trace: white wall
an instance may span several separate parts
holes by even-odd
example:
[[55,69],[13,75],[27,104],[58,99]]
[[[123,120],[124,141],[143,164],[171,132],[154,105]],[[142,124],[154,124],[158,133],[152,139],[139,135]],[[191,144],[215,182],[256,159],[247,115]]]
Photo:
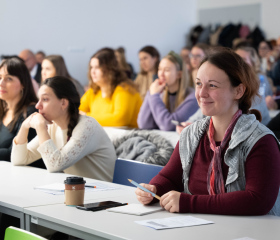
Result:
[[105,46],[115,48],[121,46],[125,47],[128,61],[132,63],[135,69],[138,70],[138,53],[139,49],[146,45],[153,45],[158,48],[162,56],[168,53],[171,49],[178,52],[185,43],[186,36],[189,32],[191,27],[196,24],[196,0],[140,0],[136,1],[128,0],[23,0],[0,0],[0,20],[1,24],[0,41],[0,54],[17,54],[23,49],[28,48],[35,52],[39,50],[43,50],[48,54],[61,54],[65,58],[70,74],[77,79],[83,84],[87,84],[87,67],[90,57],[99,49]]
[[201,9],[207,9],[224,7],[239,6],[258,3],[261,4],[261,26],[260,26],[265,33],[268,39],[277,38],[280,36],[279,17],[280,1],[270,0],[233,0],[235,1],[229,0],[197,0],[197,12]]

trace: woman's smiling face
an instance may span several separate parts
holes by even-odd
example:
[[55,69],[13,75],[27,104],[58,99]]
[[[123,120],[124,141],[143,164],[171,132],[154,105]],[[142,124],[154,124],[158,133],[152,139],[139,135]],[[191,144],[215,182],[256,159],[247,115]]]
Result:
[[196,89],[195,95],[203,114],[207,116],[223,116],[236,111],[236,106],[238,109],[238,99],[240,98],[237,94],[237,88],[232,87],[231,83],[228,76],[225,72],[209,62],[204,62],[201,66],[198,71],[196,81],[195,79]]

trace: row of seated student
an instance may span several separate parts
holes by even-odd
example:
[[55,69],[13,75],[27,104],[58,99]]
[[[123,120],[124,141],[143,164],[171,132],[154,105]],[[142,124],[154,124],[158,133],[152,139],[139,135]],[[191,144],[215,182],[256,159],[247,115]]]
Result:
[[[135,82],[142,97],[144,98],[152,82],[159,77],[154,73],[158,71],[159,59],[159,53],[154,47],[150,46],[146,46],[139,51],[139,55],[140,65],[141,70],[136,79]],[[205,44],[199,43],[193,47],[189,56],[188,55],[190,49],[184,48],[182,50],[182,55],[186,61],[187,68],[189,71],[190,76],[192,80],[194,79],[199,65],[203,57],[205,57],[211,48]],[[115,50],[116,57],[120,64],[119,63],[120,68],[126,72],[127,76],[131,76],[132,72],[128,73],[132,65],[126,64],[123,47]],[[266,104],[269,109],[275,109],[279,107],[278,100],[274,100],[271,93],[271,90],[268,95],[266,90]],[[59,64],[55,64],[55,59],[53,59],[52,64],[46,61],[47,66],[52,65],[56,65],[56,73],[61,69],[66,69],[60,71],[59,75],[65,76],[69,76],[69,73],[62,75],[65,71],[68,72],[65,65],[63,58],[62,59],[64,67],[57,66]],[[263,108],[264,112],[261,111],[263,118],[263,123],[266,124],[269,122],[268,112],[267,109]],[[81,86],[76,79],[74,80],[76,86],[80,94],[84,93]],[[271,83],[273,90],[275,93],[275,87]],[[257,69],[260,63],[255,63]],[[267,89],[270,85],[265,84]],[[24,56],[21,52],[19,56]],[[90,78],[90,85],[92,85],[92,82]],[[187,115],[185,120],[187,120],[189,115]],[[264,81],[268,82],[264,75],[265,80]],[[264,43],[261,41],[260,46]],[[254,60],[259,58],[253,58]],[[180,120],[179,118],[174,120]],[[184,54],[185,51],[187,54]],[[58,57],[60,56],[54,55]],[[190,55],[190,62],[189,57]]]
[[[143,90],[142,97],[145,96],[147,91],[150,84],[146,84],[152,82],[158,76],[154,73],[157,68],[159,60],[159,53],[154,47],[148,46],[143,48],[139,51],[139,55],[141,71],[137,76],[137,80],[141,80],[136,82],[139,88]],[[205,44],[197,44],[191,49],[187,48],[183,48],[181,53],[184,60],[186,60],[187,69],[190,71],[190,75],[192,79],[194,78],[198,67],[202,58],[206,56],[209,50],[209,46]],[[46,61],[46,65],[51,67],[55,66],[56,72],[60,72],[59,75],[65,76],[69,76],[69,73],[64,75],[65,72],[68,72],[65,65],[63,58],[57,55],[51,55],[49,60],[53,60],[51,64],[50,61]],[[127,73],[127,71],[131,65],[125,64],[124,49],[120,48],[115,50],[116,57],[120,64],[121,69],[125,69]],[[267,95],[267,90],[266,92],[266,101],[268,109],[274,109],[278,107],[279,100],[275,101],[271,95]],[[30,57],[33,54],[29,51],[25,50],[19,54],[30,64]],[[269,119],[267,111],[264,107],[262,112],[263,118],[263,123],[267,124]],[[262,52],[264,42],[261,42],[259,48],[259,53],[263,60],[264,53]],[[80,86],[77,80],[74,80],[74,82],[81,95],[82,91]],[[41,57],[42,57],[42,52],[40,52],[35,55]],[[58,60],[57,60],[52,56],[57,56]],[[147,76],[153,76],[153,78],[147,78]],[[60,62],[64,64],[54,64]],[[266,84],[266,88],[270,85]],[[189,56],[190,49],[191,51]],[[257,63],[255,65],[259,65]]]
[[[155,73],[154,75],[156,66],[158,66],[159,58],[158,52],[154,47],[146,46],[139,51],[139,55],[141,71],[138,75],[136,80],[142,78],[144,84],[142,86],[151,87],[145,84],[145,74],[148,76],[154,76],[149,81],[153,83],[153,78],[158,77]],[[42,81],[48,77],[58,75],[70,77],[74,83],[79,91],[80,95],[82,95],[83,91],[81,86],[77,80],[71,78],[68,72],[64,61],[62,57],[58,55],[51,55],[46,57],[42,64]],[[160,108],[164,103],[166,107],[162,107],[163,111],[161,111],[162,114],[166,113],[167,118],[159,118],[158,123],[153,125],[149,125],[149,121],[143,122],[141,116],[144,114],[139,114],[138,122],[140,127],[145,128],[157,128],[165,130],[174,130],[174,126],[171,125],[169,118],[179,121],[183,120],[175,112],[182,107],[170,109],[169,103],[166,99],[166,93],[161,95],[165,95],[162,99],[164,101],[158,101]],[[190,71],[190,77],[194,80],[197,69],[203,57],[207,56],[210,48],[205,44],[197,44],[191,49],[190,60],[190,64],[187,63],[187,67]],[[263,106],[263,101],[252,107],[260,109],[263,117],[262,122],[266,125],[269,120],[268,110]],[[32,66],[30,63],[30,59],[32,55],[32,51],[24,50],[20,54],[25,60],[26,65]],[[130,125],[125,121],[119,121],[119,123],[109,121],[109,125],[116,126],[126,126],[135,127],[135,120],[134,125]],[[271,96],[271,91],[268,93],[269,84],[265,84],[266,88],[266,99],[268,107],[270,102],[275,102]],[[124,116],[129,108],[122,107],[121,109],[123,110],[119,116]],[[187,113],[183,116],[186,120],[191,115],[191,111],[184,111]],[[114,52],[120,52],[123,60],[123,50],[118,49]],[[91,85],[93,84],[91,74],[89,76]],[[137,109],[133,119],[137,118]],[[106,123],[102,123],[103,126],[107,126],[108,122]],[[147,105],[148,104],[143,104],[143,110]],[[256,57],[252,57],[252,61],[257,59]],[[141,84],[136,81],[135,82],[138,86]],[[155,119],[157,118],[157,114],[154,113]],[[177,95],[181,95],[179,93],[174,97],[178,99]],[[116,106],[113,104],[109,104],[109,106]],[[267,80],[264,75],[264,79],[267,83]],[[185,75],[183,70],[181,75]],[[33,55],[33,64],[35,59]],[[145,88],[145,94],[148,92]],[[258,64],[253,63],[257,67]],[[157,109],[153,105],[152,108]],[[168,82],[167,85],[166,89],[168,89]],[[139,113],[145,112],[144,110]],[[153,116],[151,119],[154,121]],[[183,49],[183,51],[189,49]],[[158,82],[161,82],[160,78]],[[129,117],[132,114],[128,114]],[[168,92],[168,90],[163,92]],[[32,72],[34,72],[32,68]],[[113,107],[114,109],[118,109]],[[98,92],[98,85],[97,90]]]
[[[152,129],[175,130],[175,126],[170,121],[175,120],[182,122],[188,118],[196,120],[202,118],[201,109],[199,109],[192,88],[194,80],[189,80],[194,77],[193,72],[197,70],[202,59],[210,53],[209,47],[204,44],[197,44],[191,49],[189,70],[191,70],[193,74],[186,74],[186,65],[176,53],[171,52],[161,60],[158,69],[157,79],[153,81],[149,87],[140,111],[142,101],[134,83],[117,66],[117,59],[114,51],[108,48],[102,49],[92,56],[89,66],[89,80],[92,87],[81,97],[80,113],[89,115],[96,119],[101,126],[127,126],[133,128],[137,127],[137,118],[139,128]],[[264,75],[259,73],[259,61],[257,56],[255,50],[249,47],[240,45],[236,48],[236,52],[243,57],[246,62],[253,67],[265,84],[261,99],[255,98],[251,108],[258,109],[262,115],[262,123],[267,124],[270,120],[267,108],[264,102],[264,97],[269,97],[273,94],[267,79]],[[68,77],[82,96],[82,88],[78,81],[72,78],[68,72],[64,61],[62,57],[58,55],[49,55],[42,61],[41,80],[41,84],[48,78],[58,75]],[[4,160],[10,160],[10,154],[12,146],[12,140],[18,130],[23,118],[8,139],[4,133],[0,140],[5,143],[0,145],[6,155],[1,157]],[[155,48],[148,46],[140,50],[139,57],[143,57],[144,66],[151,66],[157,64],[158,58],[148,54],[148,51],[154,53]],[[13,110],[6,106],[6,102],[2,98],[3,111],[2,115],[4,121],[2,131],[9,125],[5,119]],[[25,58],[24,53],[29,56],[32,52],[25,50],[19,54]],[[274,124],[269,124],[274,132],[279,131]],[[200,115],[194,114],[198,108]],[[28,65],[29,59],[25,61],[26,66]],[[185,122],[181,125],[188,125]],[[146,63],[144,59],[149,59]],[[26,87],[22,89],[30,89]],[[182,128],[178,130],[180,132]]]
[[[280,179],[280,160],[279,143],[274,134],[260,122],[262,116],[258,110],[250,109],[259,89],[260,82],[256,77],[256,71],[234,51],[221,48],[208,55],[200,64],[195,81],[195,97],[203,115],[208,116],[195,122],[183,130],[178,143],[170,160],[160,173],[145,187],[162,196],[160,203],[169,212],[188,212],[242,215],[274,214],[280,216],[280,197],[279,193]],[[43,81],[38,94],[39,98],[38,103],[33,89],[30,74],[26,74],[26,83],[21,80],[19,72],[29,73],[23,61],[17,58],[11,58],[3,61],[0,66],[0,96],[3,108],[1,120],[4,125],[11,122],[16,108],[11,106],[19,104],[28,91],[33,97],[22,111],[23,118],[12,142],[11,162],[15,165],[26,165],[41,158],[50,172],[63,171],[68,173],[112,182],[112,178],[116,156],[112,143],[101,126],[93,117],[80,115],[80,97],[72,79],[60,76],[56,76]],[[142,101],[133,84],[117,66],[114,50],[105,48],[94,54],[90,61],[90,76],[102,95],[108,96],[108,87],[121,87],[126,94],[133,94]],[[171,51],[161,62],[158,73],[159,79],[153,82],[152,86],[157,90],[163,88],[159,82],[162,70],[168,70],[173,77],[169,79],[178,84],[182,76],[179,56]],[[152,201],[151,195],[143,192],[138,189],[136,193],[140,203],[147,204]],[[28,117],[23,111],[33,104],[39,113],[34,111]],[[37,136],[28,143],[28,136],[32,129],[36,130]],[[106,85],[104,80],[115,79],[119,80],[113,85]],[[91,91],[95,95],[93,87],[87,91],[82,99]],[[189,98],[193,92],[189,91],[185,97]],[[111,72],[109,66],[113,66]]]

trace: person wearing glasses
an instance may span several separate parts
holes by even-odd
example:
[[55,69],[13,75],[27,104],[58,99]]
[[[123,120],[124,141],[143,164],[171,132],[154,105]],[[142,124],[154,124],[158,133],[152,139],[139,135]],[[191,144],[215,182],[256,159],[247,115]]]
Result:
[[193,82],[195,81],[197,72],[200,64],[204,57],[205,57],[208,55],[210,48],[210,46],[206,44],[202,43],[197,43],[199,44],[194,45],[191,50],[190,57],[190,63],[192,68],[191,77],[191,78]]

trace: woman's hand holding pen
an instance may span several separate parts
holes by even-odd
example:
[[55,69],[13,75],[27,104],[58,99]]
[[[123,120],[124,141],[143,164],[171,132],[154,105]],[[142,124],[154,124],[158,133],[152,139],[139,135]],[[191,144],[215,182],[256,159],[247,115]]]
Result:
[[[135,192],[138,200],[139,202],[145,205],[150,203],[153,199],[154,198],[151,194],[151,193],[146,192],[138,188],[137,188]],[[156,194],[157,191],[156,186],[148,184],[141,183],[140,185],[144,187],[150,191]]]
[[179,212],[179,205],[180,197],[181,193],[176,191],[171,191],[161,196],[160,205],[168,211],[172,213],[177,212]]

